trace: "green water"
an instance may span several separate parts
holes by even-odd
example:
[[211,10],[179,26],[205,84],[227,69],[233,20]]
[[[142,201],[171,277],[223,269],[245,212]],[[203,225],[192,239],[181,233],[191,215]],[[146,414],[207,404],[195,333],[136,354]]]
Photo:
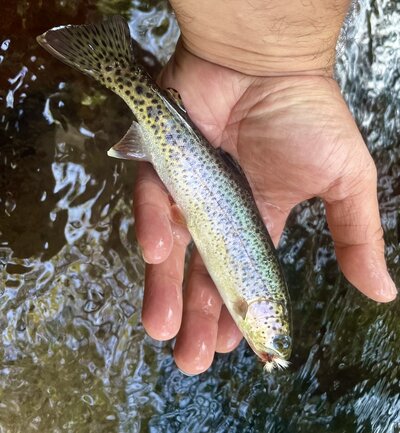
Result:
[[[129,19],[132,33],[144,49],[140,56],[155,74],[171,54],[179,31],[165,1],[123,0],[65,0],[3,2],[0,29],[0,433],[61,432],[162,432],[319,433],[400,433],[400,302],[379,306],[354,290],[338,272],[321,202],[317,201],[299,206],[290,218],[279,252],[289,283],[293,304],[295,341],[291,367],[286,371],[264,376],[262,366],[244,343],[232,354],[216,356],[213,366],[201,376],[185,377],[176,369],[171,354],[171,343],[157,343],[145,335],[140,320],[144,268],[135,240],[131,212],[132,168],[106,156],[106,150],[123,135],[131,121],[130,112],[118,98],[56,60],[38,47],[33,37],[56,25],[94,21],[106,14],[120,13]],[[379,194],[390,272],[400,286],[399,254],[400,218],[400,29],[400,1],[369,1],[360,3],[360,9],[347,26],[348,40],[340,44],[337,73],[345,95],[379,168]]]

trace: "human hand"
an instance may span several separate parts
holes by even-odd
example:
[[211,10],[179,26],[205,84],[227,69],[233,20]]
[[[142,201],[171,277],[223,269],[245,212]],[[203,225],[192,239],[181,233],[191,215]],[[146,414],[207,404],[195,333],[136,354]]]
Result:
[[[325,203],[329,227],[334,241],[338,262],[347,279],[368,297],[380,302],[390,301],[396,297],[396,289],[387,272],[384,256],[384,246],[377,202],[375,166],[335,82],[331,78],[310,76],[261,78],[251,77],[199,59],[179,46],[175,55],[164,71],[161,80],[162,86],[178,89],[190,116],[213,146],[221,147],[235,157],[243,168],[250,183],[258,206],[274,242],[278,243],[288,214],[295,205],[314,196],[320,196]],[[174,212],[165,189],[149,164],[141,166],[135,189],[134,207],[138,240],[147,263],[142,322],[150,336],[161,341],[177,336],[174,353],[177,365],[184,372],[193,374],[202,372],[210,366],[215,352],[227,352],[235,348],[240,341],[241,335],[226,309],[214,285],[196,252],[191,256],[186,287],[182,297],[182,284],[185,253],[190,237],[185,227],[174,221]]]
[[[235,38],[233,49],[229,44],[229,25],[235,27],[237,17],[230,16],[220,25],[222,11],[214,10],[215,18],[208,28],[213,37],[201,39],[202,17],[210,6],[207,1],[194,3],[172,0],[184,35],[174,56],[164,70],[160,80],[162,86],[179,90],[189,115],[212,145],[223,148],[240,163],[251,185],[255,199],[273,240],[277,245],[289,212],[296,204],[315,196],[323,198],[339,264],[348,280],[367,296],[379,302],[388,302],[396,297],[397,291],[387,271],[384,255],[384,246],[377,202],[375,166],[335,82],[330,78],[336,38],[346,9],[337,14],[330,36],[324,35],[330,46],[316,55],[318,44],[312,48],[303,44],[304,52],[298,56],[292,53],[285,57],[283,46],[295,46],[282,33],[277,35],[277,41],[283,54],[278,60],[268,44],[255,44],[246,56],[246,37],[254,41],[265,26],[265,16],[260,15],[259,27],[252,18],[253,35],[249,29]],[[191,237],[184,226],[174,218],[175,213],[167,192],[150,165],[145,164],[140,167],[134,195],[134,208],[137,235],[147,265],[142,320],[148,334],[159,341],[176,337],[174,355],[178,368],[189,374],[201,373],[210,366],[215,352],[227,352],[235,348],[240,341],[241,335],[225,307],[197,252],[192,253],[183,296],[182,287],[185,252]],[[192,22],[180,7],[191,11],[198,22]],[[318,21],[328,25],[332,20],[329,14]],[[291,20],[297,20],[298,8],[293,7]],[[315,41],[311,28],[301,30]],[[249,6],[266,5],[258,0],[253,0]],[[264,77],[258,76],[263,69],[269,73]],[[262,39],[275,36],[273,30]],[[320,26],[313,30],[320,36]],[[248,63],[255,57],[255,64]],[[298,0],[290,0],[293,6]]]

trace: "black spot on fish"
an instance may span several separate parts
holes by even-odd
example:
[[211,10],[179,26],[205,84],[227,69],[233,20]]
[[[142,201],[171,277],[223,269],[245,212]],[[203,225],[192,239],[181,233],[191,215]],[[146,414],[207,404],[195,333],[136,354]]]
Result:
[[142,94],[143,92],[143,87],[139,85],[135,87],[135,89],[138,94]]
[[131,93],[130,90],[126,90],[125,93],[128,97]]
[[152,98],[153,96],[153,94],[149,92],[147,92],[146,95],[147,98]]

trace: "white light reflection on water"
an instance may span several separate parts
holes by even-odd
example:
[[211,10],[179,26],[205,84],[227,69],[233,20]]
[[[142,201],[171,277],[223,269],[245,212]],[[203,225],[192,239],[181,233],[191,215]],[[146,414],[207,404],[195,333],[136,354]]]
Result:
[[[296,346],[290,370],[267,377],[245,344],[228,356],[218,355],[211,370],[198,377],[184,377],[173,365],[170,344],[157,343],[146,337],[139,321],[143,280],[143,264],[134,239],[130,210],[132,166],[108,160],[104,151],[123,134],[125,111],[108,92],[99,90],[89,81],[47,57],[25,37],[19,46],[16,37],[3,53],[3,64],[10,69],[10,77],[16,78],[25,64],[29,69],[4,91],[13,93],[13,108],[3,99],[5,111],[0,116],[3,131],[11,137],[1,158],[11,180],[1,193],[0,309],[0,431],[83,432],[216,432],[271,432],[398,433],[400,424],[400,353],[399,303],[379,307],[354,291],[339,275],[320,202],[300,206],[283,238],[281,254],[293,295]],[[379,173],[379,196],[387,240],[388,263],[395,280],[400,283],[399,257],[400,155],[398,138],[400,130],[399,10],[395,2],[362,1],[358,18],[350,21],[347,41],[342,43],[338,75],[343,91],[377,162]],[[94,3],[99,10],[131,16],[130,28],[143,46],[165,63],[179,34],[164,1],[123,3],[103,0]],[[65,23],[71,18],[71,12],[64,3],[60,8]],[[29,85],[23,98],[17,97],[22,82]],[[33,253],[27,255],[28,244],[34,244]]]

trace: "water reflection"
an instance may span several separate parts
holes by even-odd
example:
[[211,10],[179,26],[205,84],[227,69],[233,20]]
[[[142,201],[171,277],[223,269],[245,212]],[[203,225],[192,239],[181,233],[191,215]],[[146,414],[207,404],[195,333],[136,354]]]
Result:
[[[140,321],[143,266],[134,238],[130,204],[134,164],[122,164],[106,157],[106,150],[123,135],[131,121],[129,112],[119,99],[44,53],[37,45],[33,37],[54,25],[96,20],[104,14],[120,13],[129,19],[132,33],[147,51],[136,50],[155,75],[172,51],[179,31],[164,0],[52,2],[10,2],[4,7],[0,45],[0,182],[0,432],[38,431],[45,432],[198,432],[307,432],[311,431],[397,433],[400,424],[399,359],[399,302],[383,307],[365,299],[345,282],[338,272],[322,206],[318,200],[300,206],[291,218],[282,243],[281,253],[293,299],[295,343],[291,369],[265,377],[262,368],[244,343],[231,355],[219,355],[211,369],[200,377],[185,377],[174,367],[169,344],[158,343],[145,336]],[[399,118],[399,12],[394,2],[364,2],[357,16],[350,20],[340,50],[338,76],[348,101],[377,162],[379,173],[379,197],[386,234],[389,269],[399,285],[400,189]]]

